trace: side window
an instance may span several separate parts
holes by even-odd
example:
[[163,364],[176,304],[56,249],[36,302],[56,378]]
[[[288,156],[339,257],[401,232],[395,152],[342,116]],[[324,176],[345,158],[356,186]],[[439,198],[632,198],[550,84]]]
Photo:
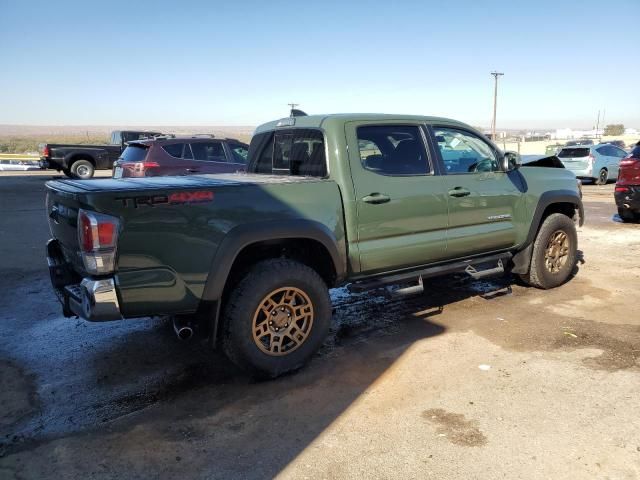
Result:
[[191,144],[185,143],[184,146],[183,158],[192,160],[194,158],[193,155],[190,145]]
[[442,157],[445,168],[448,174],[477,173],[500,171],[498,156],[494,149],[480,137],[468,132],[451,128],[441,128],[435,127],[434,130],[436,142]]
[[228,145],[233,157],[232,160],[235,163],[247,164],[248,151],[248,147],[245,145],[230,143]]
[[222,162],[226,162],[226,158],[223,147],[222,142],[200,142],[196,143],[192,143],[191,147],[193,154],[193,158],[196,160],[209,161]]
[[628,155],[626,151],[617,147],[612,147],[614,155],[615,156],[619,158],[624,158]]
[[182,143],[178,143],[174,144],[166,145],[162,146],[163,150],[171,156],[178,159],[182,157],[182,153],[184,144]]
[[[252,139],[251,145],[249,149],[249,172],[268,173],[301,176],[313,176],[324,177],[327,173],[323,135],[321,131],[312,129],[291,129],[274,132],[269,139],[265,137]],[[258,153],[258,159],[254,160]]]
[[419,126],[385,125],[357,127],[357,133],[360,159],[364,168],[382,175],[424,175],[430,172],[426,151]]

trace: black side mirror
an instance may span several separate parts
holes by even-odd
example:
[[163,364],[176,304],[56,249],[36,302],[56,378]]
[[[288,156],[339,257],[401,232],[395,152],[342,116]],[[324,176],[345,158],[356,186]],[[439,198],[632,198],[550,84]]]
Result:
[[512,151],[506,151],[502,158],[502,166],[504,171],[511,171],[516,169],[520,167],[521,163],[521,159],[519,153]]

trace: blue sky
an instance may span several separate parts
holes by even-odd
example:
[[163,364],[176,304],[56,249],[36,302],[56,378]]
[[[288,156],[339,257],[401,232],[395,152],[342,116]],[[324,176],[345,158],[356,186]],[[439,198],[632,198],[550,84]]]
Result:
[[516,1],[324,1],[233,1],[128,2],[0,0],[0,124],[67,125],[255,125],[287,114],[287,102],[298,102],[307,113],[372,112],[442,115],[485,127],[491,123],[493,86],[490,71],[497,69],[505,73],[499,83],[498,128],[593,127],[598,110],[606,110],[605,122],[640,127],[640,36],[637,30],[640,7],[639,0],[613,0],[608,2]]

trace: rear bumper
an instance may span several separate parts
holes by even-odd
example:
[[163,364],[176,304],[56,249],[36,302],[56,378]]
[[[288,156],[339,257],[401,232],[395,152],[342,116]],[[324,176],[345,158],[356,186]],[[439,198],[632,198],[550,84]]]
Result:
[[47,244],[47,259],[52,285],[63,307],[63,313],[65,317],[77,316],[90,321],[105,321],[122,319],[114,280],[110,278],[97,279],[87,278],[80,279],[79,275],[70,268],[69,264],[65,261],[57,240],[51,239]]
[[626,192],[615,192],[614,196],[617,207],[634,211],[640,212],[640,186],[624,186],[629,190]]

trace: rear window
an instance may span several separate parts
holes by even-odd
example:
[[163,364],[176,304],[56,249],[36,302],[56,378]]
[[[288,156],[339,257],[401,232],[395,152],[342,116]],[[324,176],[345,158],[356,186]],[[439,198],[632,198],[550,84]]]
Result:
[[174,144],[166,145],[162,146],[163,150],[171,156],[175,158],[181,158],[184,144],[182,143],[178,143]]
[[120,157],[123,161],[128,162],[139,162],[144,160],[148,152],[148,148],[149,147],[137,144],[127,146]]
[[313,129],[289,129],[257,135],[252,140],[249,150],[249,164],[248,171],[255,173],[267,173],[298,176],[312,176],[323,177],[327,174],[323,135],[321,131]]
[[588,156],[590,152],[589,148],[566,148],[562,149],[558,155],[558,157],[563,158],[577,158],[584,157]]

